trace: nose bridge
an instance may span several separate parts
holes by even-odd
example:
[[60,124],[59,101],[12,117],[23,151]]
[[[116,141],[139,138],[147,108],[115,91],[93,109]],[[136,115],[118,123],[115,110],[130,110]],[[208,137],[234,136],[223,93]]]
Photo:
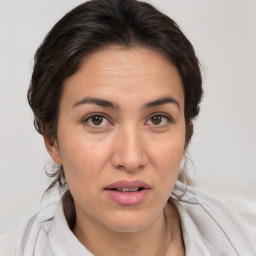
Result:
[[144,146],[143,137],[141,133],[139,128],[134,124],[131,124],[121,127],[118,134],[119,140],[119,142],[116,149],[115,154],[115,165],[119,167],[121,167],[127,170],[127,171],[131,171],[135,170],[144,166],[146,162],[146,153],[144,149]]

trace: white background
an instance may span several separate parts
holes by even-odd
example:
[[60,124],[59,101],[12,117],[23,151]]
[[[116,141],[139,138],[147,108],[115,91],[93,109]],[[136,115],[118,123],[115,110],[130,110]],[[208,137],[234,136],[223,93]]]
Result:
[[[195,121],[195,132],[189,152],[195,166],[190,165],[189,168],[194,180],[199,186],[220,194],[225,192],[236,197],[239,191],[243,191],[245,197],[256,198],[256,160],[256,58],[256,0],[243,0],[239,1],[235,0],[197,0],[152,0],[151,2],[161,10],[177,21],[194,46],[202,65],[203,71],[205,96],[202,104],[200,117]],[[50,28],[69,10],[82,1],[74,0],[46,0],[42,1],[28,0],[0,0],[0,206],[0,233],[5,231],[36,211],[39,207],[41,198],[48,183],[48,179],[45,174],[45,165],[49,163],[49,158],[44,147],[42,137],[36,133],[33,127],[33,116],[26,99],[26,94],[33,65],[33,56],[37,48]]]

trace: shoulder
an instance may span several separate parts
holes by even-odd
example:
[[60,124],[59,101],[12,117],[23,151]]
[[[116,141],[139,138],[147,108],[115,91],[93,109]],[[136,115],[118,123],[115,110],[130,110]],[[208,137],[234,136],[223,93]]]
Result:
[[0,235],[0,256],[5,256],[24,255],[24,252],[32,252],[35,245],[38,237],[43,235],[41,233],[47,233],[50,227],[51,222],[54,216],[59,200],[54,199],[49,199],[42,202],[42,206],[39,212],[30,217],[25,221],[16,227],[2,235]]
[[227,255],[255,255],[256,250],[254,242],[256,238],[255,234],[251,227],[229,206],[222,202],[210,196],[195,189],[178,182],[173,192],[172,196],[175,200],[178,209],[182,219],[189,219],[193,223],[200,235],[211,246],[215,248],[216,253],[218,248],[222,254],[224,249],[225,248],[230,248],[226,251],[234,252]]
[[21,226],[18,226],[16,227],[4,234],[0,236],[0,255],[6,256],[10,256],[15,254],[15,251],[18,239],[21,232]]

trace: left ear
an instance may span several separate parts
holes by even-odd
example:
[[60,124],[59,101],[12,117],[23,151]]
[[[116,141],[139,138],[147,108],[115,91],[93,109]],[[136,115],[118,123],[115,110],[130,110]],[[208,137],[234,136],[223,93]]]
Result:
[[186,125],[186,141],[185,150],[190,142],[191,138],[193,134],[194,128],[192,121],[189,121],[188,125]]
[[56,139],[51,138],[45,134],[43,135],[44,139],[44,142],[47,150],[51,157],[55,163],[60,165],[62,164],[61,162],[59,149],[58,144]]

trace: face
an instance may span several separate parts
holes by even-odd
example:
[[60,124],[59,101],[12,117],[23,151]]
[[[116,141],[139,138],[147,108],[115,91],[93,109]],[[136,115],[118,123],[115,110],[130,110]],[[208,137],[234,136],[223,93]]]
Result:
[[96,52],[85,58],[79,70],[65,81],[63,93],[61,98],[57,134],[56,141],[45,140],[49,152],[55,162],[63,166],[68,186],[74,198],[78,222],[86,221],[114,231],[132,232],[147,228],[157,220],[161,214],[168,198],[174,187],[178,174],[184,151],[185,139],[184,98],[181,79],[177,70],[166,58],[150,49],[140,48],[125,49],[113,46]]

